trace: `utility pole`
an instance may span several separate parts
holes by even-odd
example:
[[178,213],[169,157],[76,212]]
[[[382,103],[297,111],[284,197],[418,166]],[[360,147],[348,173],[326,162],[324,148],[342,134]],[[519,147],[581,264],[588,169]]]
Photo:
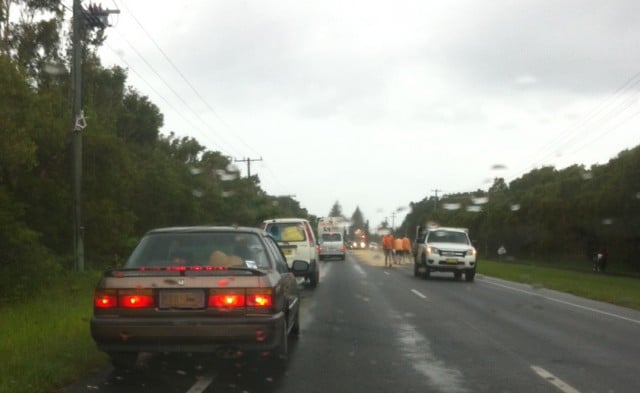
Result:
[[72,104],[72,136],[73,166],[72,170],[74,207],[73,212],[74,234],[74,248],[75,270],[84,271],[84,228],[82,222],[82,166],[83,158],[82,132],[87,126],[82,107],[82,37],[84,33],[84,22],[88,28],[104,28],[108,26],[108,15],[114,13],[119,13],[119,10],[103,10],[100,6],[90,5],[88,11],[83,8],[80,0],[74,0],[72,14],[72,78],[71,82]]
[[236,159],[233,161],[238,162],[246,162],[247,164],[247,173],[248,173],[247,177],[251,177],[251,170],[250,168],[251,162],[258,161],[262,161],[262,157],[258,159],[253,159],[249,158],[241,159],[240,160]]
[[391,213],[392,223],[391,228],[392,232],[394,231],[395,223],[395,219],[396,213],[395,211]]
[[435,193],[434,208],[434,212],[438,211],[437,210],[438,194],[438,192],[442,191],[443,190],[435,189],[430,190]]

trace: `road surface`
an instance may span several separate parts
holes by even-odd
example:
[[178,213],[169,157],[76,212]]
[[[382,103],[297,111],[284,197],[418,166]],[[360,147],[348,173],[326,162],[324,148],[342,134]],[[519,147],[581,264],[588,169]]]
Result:
[[353,392],[357,393],[386,392],[640,392],[640,312],[551,291],[483,276],[481,266],[474,282],[456,281],[451,274],[433,273],[430,280],[415,278],[410,263],[384,268],[381,254],[375,251],[351,251],[345,261],[322,261],[320,283],[316,289],[303,288],[300,337],[291,341],[291,354],[284,371],[261,359],[223,361],[204,355],[184,356],[160,355],[141,356],[139,369],[126,373],[104,369],[64,389],[66,393],[89,392],[178,392],[182,393],[255,392]]

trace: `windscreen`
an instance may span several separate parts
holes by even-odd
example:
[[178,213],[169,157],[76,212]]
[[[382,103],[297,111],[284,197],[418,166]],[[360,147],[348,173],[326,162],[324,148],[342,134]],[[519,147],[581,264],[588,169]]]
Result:
[[465,233],[452,231],[437,230],[429,232],[427,242],[452,243],[465,244],[469,244],[468,238]]
[[263,244],[257,234],[230,232],[204,232],[200,233],[155,233],[145,236],[129,258],[125,267],[131,268],[142,267],[210,266],[225,267],[269,268],[270,264]]

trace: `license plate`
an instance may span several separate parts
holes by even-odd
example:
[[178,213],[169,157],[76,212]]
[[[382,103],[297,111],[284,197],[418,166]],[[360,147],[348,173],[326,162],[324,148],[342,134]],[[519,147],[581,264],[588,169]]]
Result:
[[457,264],[458,262],[458,260],[454,258],[448,258],[446,261],[446,263],[451,264]]
[[160,308],[178,308],[189,309],[204,308],[204,290],[163,290],[160,294],[159,304]]

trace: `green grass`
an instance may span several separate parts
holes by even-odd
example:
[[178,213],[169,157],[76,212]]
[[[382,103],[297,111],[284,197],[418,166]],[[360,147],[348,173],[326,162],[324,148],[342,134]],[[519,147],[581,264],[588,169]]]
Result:
[[526,283],[538,287],[543,287],[573,294],[583,297],[606,302],[640,310],[640,279],[628,277],[597,274],[589,272],[583,272],[546,267],[528,264],[520,264],[482,260],[478,266],[478,273],[517,282]]
[[0,393],[34,393],[51,392],[79,378],[95,367],[106,364],[106,357],[97,350],[90,336],[89,323],[92,312],[93,289],[98,280],[99,274],[92,272],[79,274],[69,274],[59,278],[55,287],[46,289],[34,298],[19,304],[3,302],[0,306],[0,329],[2,336],[0,343]]

